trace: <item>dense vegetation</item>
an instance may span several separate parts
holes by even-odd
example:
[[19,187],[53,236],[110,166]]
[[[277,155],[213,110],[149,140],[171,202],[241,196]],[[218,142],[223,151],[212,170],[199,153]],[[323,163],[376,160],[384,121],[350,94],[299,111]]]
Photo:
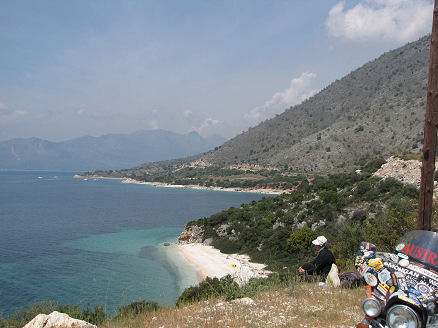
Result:
[[93,173],[97,176],[117,176],[124,177],[146,182],[157,182],[176,185],[197,185],[207,187],[237,188],[260,189],[258,188],[269,189],[275,189],[290,190],[295,188],[300,185],[303,181],[307,181],[307,176],[289,171],[270,170],[266,169],[254,171],[252,170],[242,170],[234,168],[224,168],[216,166],[202,167],[183,166],[177,170],[156,168],[147,170],[140,169],[122,170],[116,172],[102,171],[97,171]]
[[352,259],[361,241],[365,240],[375,243],[381,250],[390,249],[398,238],[406,231],[415,228],[418,200],[418,189],[413,185],[406,185],[392,178],[382,180],[371,174],[382,164],[383,160],[375,160],[364,167],[361,173],[354,172],[329,175],[328,177],[315,176],[309,184],[302,183],[295,192],[283,194],[277,197],[267,197],[249,204],[242,204],[240,208],[232,208],[220,212],[209,217],[189,222],[188,225],[198,225],[204,229],[203,238],[211,240],[213,246],[226,253],[245,253],[250,255],[253,260],[269,264],[270,269],[295,271],[298,264],[315,256],[311,241],[317,236],[323,234],[327,237],[341,269],[351,268]]

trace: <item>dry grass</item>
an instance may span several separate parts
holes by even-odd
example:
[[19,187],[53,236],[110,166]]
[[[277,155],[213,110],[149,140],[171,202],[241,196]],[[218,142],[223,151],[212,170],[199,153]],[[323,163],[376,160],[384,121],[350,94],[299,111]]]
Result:
[[237,301],[228,302],[223,299],[216,299],[193,304],[178,309],[170,308],[161,309],[157,312],[138,316],[136,319],[107,323],[105,328],[133,327],[163,328],[190,327],[226,327],[231,328],[254,327],[334,327],[338,328],[347,327],[354,327],[363,317],[360,305],[364,297],[364,289],[336,289],[320,287],[310,283],[304,283],[296,286],[292,289],[285,288],[281,289],[277,288],[257,294],[252,299],[254,304],[247,304]]

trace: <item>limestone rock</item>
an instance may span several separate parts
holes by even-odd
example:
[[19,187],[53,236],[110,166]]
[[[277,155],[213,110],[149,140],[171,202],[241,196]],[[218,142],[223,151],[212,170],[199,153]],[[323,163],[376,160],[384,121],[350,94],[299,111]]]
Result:
[[232,303],[236,303],[245,305],[249,305],[251,306],[256,305],[256,304],[253,299],[249,298],[250,297],[246,297],[244,298],[236,299],[231,301]]
[[216,231],[217,235],[220,237],[227,237],[228,233],[227,235],[227,229],[229,226],[229,224],[223,224],[217,228]]
[[74,328],[98,328],[96,326],[84,321],[72,318],[66,314],[55,311],[48,315],[42,314],[38,315],[22,328]]
[[195,225],[191,225],[193,226],[186,227],[182,233],[180,235],[177,241],[181,244],[202,243],[203,239],[203,229],[200,227]]
[[416,185],[418,187],[420,186],[421,172],[421,168],[422,162],[415,160],[408,160],[406,161],[399,158],[390,157],[385,164],[382,165],[380,169],[375,172],[374,175],[382,178],[386,178],[391,177],[396,179],[404,183],[408,183]]

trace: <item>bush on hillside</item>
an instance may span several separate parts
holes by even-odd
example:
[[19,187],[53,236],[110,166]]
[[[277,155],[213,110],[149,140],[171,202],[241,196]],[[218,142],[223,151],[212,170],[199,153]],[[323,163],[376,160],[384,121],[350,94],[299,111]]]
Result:
[[142,313],[153,312],[157,311],[160,307],[157,302],[153,302],[140,301],[138,302],[134,302],[128,305],[119,307],[118,312],[116,318],[131,318],[136,316]]
[[198,302],[204,300],[221,296],[225,296],[227,300],[237,298],[240,294],[240,289],[238,285],[232,279],[230,275],[228,275],[220,279],[216,278],[212,278],[208,277],[197,286],[192,286],[184,290],[177,300],[176,306],[180,306],[189,303]]
[[311,229],[308,227],[303,227],[303,228],[295,230],[296,231],[292,232],[287,240],[287,243],[289,247],[290,252],[292,253],[305,251],[311,248],[312,242],[317,236],[315,232]]

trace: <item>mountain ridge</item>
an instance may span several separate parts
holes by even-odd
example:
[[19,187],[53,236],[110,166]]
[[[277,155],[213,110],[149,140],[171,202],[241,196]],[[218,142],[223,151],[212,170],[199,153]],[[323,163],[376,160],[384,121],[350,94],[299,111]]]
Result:
[[146,162],[150,162],[191,155],[214,148],[222,143],[225,139],[219,136],[214,136],[203,138],[198,133],[193,131],[186,134],[179,134],[163,130],[147,130],[126,134],[109,134],[97,137],[89,136],[84,136],[59,142],[53,142],[35,137],[12,139],[0,142],[0,169],[33,169],[54,170],[58,169],[66,170],[120,169],[124,167],[134,166]]
[[421,150],[427,84],[430,35],[391,51],[387,52],[327,86],[317,94],[271,119],[267,120],[235,137],[213,151],[200,155],[200,159],[207,163],[223,165],[242,164],[249,164],[292,169],[298,171],[324,171],[364,164],[369,159],[375,157],[387,157],[408,151],[417,152]]

